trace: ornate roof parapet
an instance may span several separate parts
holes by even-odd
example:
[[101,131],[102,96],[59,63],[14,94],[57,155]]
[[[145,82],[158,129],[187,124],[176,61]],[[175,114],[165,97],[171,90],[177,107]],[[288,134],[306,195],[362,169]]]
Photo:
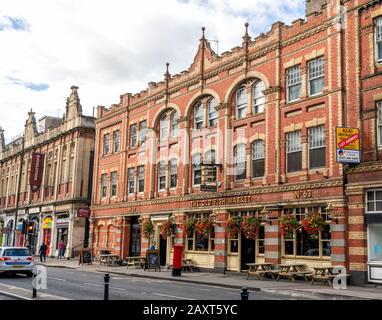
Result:
[[26,121],[25,125],[25,129],[24,133],[25,141],[27,145],[32,144],[33,139],[38,135],[36,118],[35,117],[35,111],[34,113],[32,109],[28,112],[28,118]]
[[78,117],[82,116],[82,106],[81,106],[79,97],[78,92],[79,87],[75,86],[72,86],[71,89],[72,90],[70,96],[67,100],[66,108],[65,121],[69,121]]
[[0,153],[2,153],[5,149],[5,142],[4,131],[2,127],[0,125]]

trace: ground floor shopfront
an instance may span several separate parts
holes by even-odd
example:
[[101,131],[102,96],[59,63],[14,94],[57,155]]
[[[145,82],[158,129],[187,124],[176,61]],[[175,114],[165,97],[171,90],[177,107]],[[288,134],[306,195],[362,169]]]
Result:
[[[90,232],[93,249],[95,256],[105,251],[110,251],[123,257],[144,255],[146,250],[153,244],[159,249],[161,265],[171,265],[174,244],[182,244],[184,248],[184,257],[190,259],[198,267],[222,272],[226,270],[239,271],[246,268],[246,263],[256,262],[285,263],[304,263],[310,266],[340,265],[347,266],[346,255],[346,215],[343,182],[338,180],[317,184],[298,184],[294,186],[257,189],[233,192],[209,193],[167,198],[103,207],[93,207]],[[280,225],[280,218],[285,215],[294,215],[300,222],[307,214],[318,212],[325,219],[325,226],[315,237],[311,237],[301,228],[291,237],[284,237]],[[235,217],[255,217],[261,223],[255,239],[247,239],[241,232],[233,236],[228,233],[227,223]],[[207,237],[200,236],[196,230],[187,233],[185,226],[190,221],[208,220],[213,222],[213,228]],[[161,232],[161,226],[169,221],[173,222],[176,226],[174,233],[164,237]],[[148,236],[144,235],[145,224],[149,221],[152,225],[152,233]]]
[[76,256],[83,247],[87,245],[88,241],[89,224],[87,217],[77,217],[77,209],[85,206],[82,204],[77,204],[69,203],[67,204],[30,207],[18,211],[16,229],[14,228],[15,222],[15,212],[11,211],[5,214],[2,237],[2,244],[6,246],[12,246],[14,241],[14,246],[28,246],[34,254],[38,254],[39,248],[43,242],[47,245],[47,257],[58,257],[58,246],[61,239],[65,245],[65,251],[64,256],[68,258]]

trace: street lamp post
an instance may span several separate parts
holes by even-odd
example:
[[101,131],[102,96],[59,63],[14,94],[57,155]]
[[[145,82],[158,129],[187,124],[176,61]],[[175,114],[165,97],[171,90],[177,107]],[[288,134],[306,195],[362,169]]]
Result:
[[17,225],[18,213],[21,184],[22,169],[24,158],[25,140],[23,136],[22,138],[22,146],[20,158],[20,162],[18,176],[18,184],[16,196],[15,216],[15,220],[13,234],[13,246],[15,246],[16,235]]

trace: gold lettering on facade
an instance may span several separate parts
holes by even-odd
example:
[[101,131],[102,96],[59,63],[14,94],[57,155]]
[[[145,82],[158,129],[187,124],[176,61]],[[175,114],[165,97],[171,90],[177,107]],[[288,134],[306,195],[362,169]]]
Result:
[[310,190],[303,190],[295,191],[295,197],[296,199],[305,198],[311,198],[312,196],[312,190],[308,189]]
[[202,207],[213,206],[220,205],[218,206],[225,205],[234,204],[249,203],[251,200],[251,196],[237,196],[239,197],[223,198],[216,199],[210,200],[200,200],[192,201],[191,204],[192,207]]

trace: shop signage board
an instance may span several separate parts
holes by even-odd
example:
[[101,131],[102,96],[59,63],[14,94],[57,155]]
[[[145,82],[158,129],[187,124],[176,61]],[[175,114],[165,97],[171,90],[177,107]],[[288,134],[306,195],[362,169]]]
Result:
[[90,208],[78,208],[77,211],[77,217],[86,217],[84,218],[90,217]]
[[201,168],[201,183],[200,190],[206,192],[216,192],[218,191],[217,172],[217,167],[221,168],[221,164],[210,164],[202,163],[200,164]]
[[30,175],[29,180],[32,193],[33,192],[37,192],[40,188],[41,186],[44,167],[44,161],[45,155],[40,153],[34,153],[36,152],[32,153],[32,159]]
[[358,128],[336,127],[336,159],[338,163],[349,164],[356,164],[360,163],[360,158],[361,154],[360,147],[360,133]]
[[59,226],[64,225],[68,225],[69,223],[69,218],[58,218],[56,221],[56,225]]
[[92,264],[92,255],[90,249],[81,249],[80,252],[79,259],[79,263],[80,265],[87,264]]
[[52,217],[48,217],[44,219],[42,223],[42,229],[51,229],[52,227]]
[[148,270],[152,269],[157,270],[157,268],[160,272],[160,263],[159,254],[159,250],[147,250],[146,253],[146,262],[145,271],[146,269]]

